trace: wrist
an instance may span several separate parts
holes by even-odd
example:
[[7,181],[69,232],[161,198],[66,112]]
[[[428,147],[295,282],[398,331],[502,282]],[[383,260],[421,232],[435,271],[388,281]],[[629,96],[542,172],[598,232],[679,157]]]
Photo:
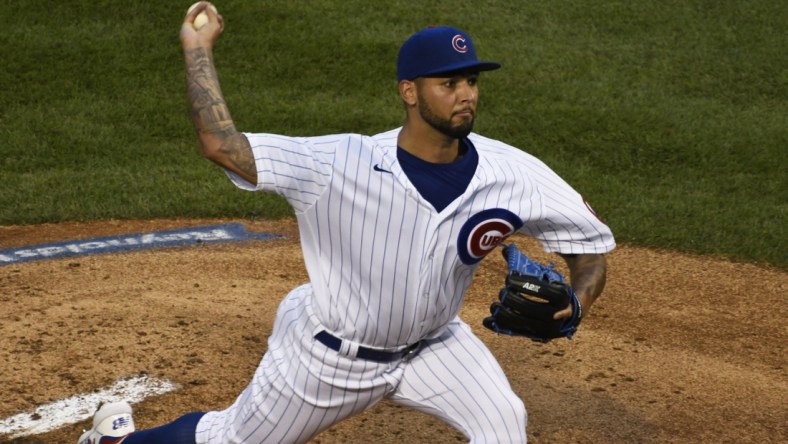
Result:
[[212,53],[212,45],[208,45],[203,42],[199,41],[185,40],[187,41],[182,41],[182,45],[184,52],[198,50],[203,50],[209,53]]
[[577,297],[582,310],[582,315],[584,316],[589,312],[590,308],[593,303],[595,298],[590,295],[585,290],[580,292],[576,292]]

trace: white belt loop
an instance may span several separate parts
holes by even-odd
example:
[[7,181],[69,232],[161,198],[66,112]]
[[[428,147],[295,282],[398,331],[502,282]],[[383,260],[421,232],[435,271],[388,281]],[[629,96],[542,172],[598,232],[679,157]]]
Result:
[[352,359],[356,358],[358,351],[358,344],[351,341],[346,340],[342,340],[341,343],[340,350],[337,352],[341,355],[347,356]]
[[314,326],[312,330],[311,337],[313,338],[319,333],[322,331],[324,331],[323,327],[320,325],[318,324]]

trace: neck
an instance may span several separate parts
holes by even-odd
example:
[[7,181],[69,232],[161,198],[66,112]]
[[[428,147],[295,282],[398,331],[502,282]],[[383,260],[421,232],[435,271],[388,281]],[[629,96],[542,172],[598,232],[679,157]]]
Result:
[[450,163],[456,161],[460,156],[459,145],[459,139],[448,136],[436,130],[424,122],[420,125],[416,125],[411,122],[406,121],[398,136],[398,145],[407,152],[425,161],[432,163]]

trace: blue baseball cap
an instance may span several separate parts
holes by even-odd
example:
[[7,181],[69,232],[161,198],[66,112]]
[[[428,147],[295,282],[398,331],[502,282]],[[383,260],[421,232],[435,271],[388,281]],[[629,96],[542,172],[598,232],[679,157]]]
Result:
[[402,45],[399,51],[397,63],[397,73],[398,81],[407,80],[412,80],[416,78],[464,70],[490,71],[502,67],[499,63],[477,60],[476,52],[471,39],[466,33],[456,28],[443,26],[445,27],[429,27],[414,34]]

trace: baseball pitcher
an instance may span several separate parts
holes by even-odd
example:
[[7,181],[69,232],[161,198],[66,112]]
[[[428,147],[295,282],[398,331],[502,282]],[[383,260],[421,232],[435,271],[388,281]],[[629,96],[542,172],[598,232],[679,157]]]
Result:
[[[398,93],[406,112],[401,126],[377,135],[343,134],[303,136],[237,131],[221,91],[213,61],[214,46],[224,29],[223,17],[203,1],[184,18],[180,33],[185,59],[190,110],[203,156],[221,166],[235,186],[248,191],[277,193],[294,208],[309,281],[283,296],[267,349],[248,386],[226,410],[191,413],[159,428],[135,431],[128,403],[105,404],[96,414],[93,427],[81,439],[81,443],[300,443],[385,399],[439,418],[476,443],[525,443],[527,418],[524,403],[513,390],[495,357],[469,326],[542,341],[572,336],[605,286],[606,254],[616,246],[610,230],[592,211],[581,195],[541,161],[517,148],[473,132],[482,74],[500,68],[498,63],[479,60],[469,34],[448,26],[420,29],[402,44],[396,62]],[[462,320],[457,316],[481,259],[502,250],[510,273],[484,319]],[[505,241],[515,232],[538,238],[546,251],[558,253],[568,264],[568,280],[547,266],[533,262]],[[196,30],[192,22],[204,10],[208,22]]]

